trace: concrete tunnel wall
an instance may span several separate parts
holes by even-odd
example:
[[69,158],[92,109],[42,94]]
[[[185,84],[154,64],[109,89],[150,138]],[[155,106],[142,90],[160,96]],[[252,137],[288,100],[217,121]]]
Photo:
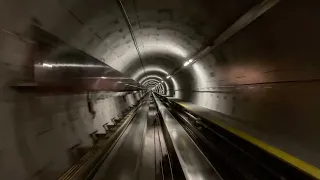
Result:
[[88,135],[94,132],[105,133],[103,126],[106,123],[112,124],[111,119],[119,116],[124,109],[137,103],[136,102],[141,97],[136,93],[123,96],[105,98],[101,100],[94,101],[94,105],[95,115],[91,114],[88,109],[87,97],[83,95],[55,96],[40,96],[36,94],[20,95],[12,95],[13,100],[1,95],[2,99],[7,98],[0,102],[1,121],[0,128],[0,145],[1,149],[0,168],[1,179],[55,179],[72,164],[75,163],[76,154],[72,148],[76,146],[83,149],[89,148],[93,145],[93,141]]
[[110,120],[128,106],[133,104],[141,95],[128,95],[124,97],[109,97],[99,101],[95,104],[97,113],[94,119],[88,111],[86,95],[42,96],[32,93],[19,93],[9,88],[13,83],[30,80],[32,72],[28,58],[31,49],[26,38],[30,24],[35,24],[72,45],[98,58],[127,75],[139,81],[149,75],[154,75],[167,82],[170,95],[211,109],[229,116],[235,121],[267,135],[276,135],[280,140],[273,145],[294,154],[299,154],[312,163],[320,167],[319,159],[320,145],[317,139],[319,135],[319,115],[317,107],[319,100],[317,93],[319,89],[319,53],[317,44],[320,40],[319,11],[319,2],[312,0],[304,0],[282,1],[251,24],[201,60],[169,79],[165,77],[179,67],[203,46],[213,40],[259,0],[247,0],[239,2],[235,0],[198,1],[184,0],[151,1],[137,0],[135,9],[132,1],[123,1],[125,7],[131,20],[143,57],[146,73],[143,72],[128,30],[115,1],[91,1],[73,0],[61,1],[57,0],[35,1],[1,0],[0,33],[0,124],[0,179],[40,179],[58,176],[62,172],[72,163],[69,159],[67,150],[76,144],[86,147],[92,144],[88,135],[96,130],[102,131],[102,124]]

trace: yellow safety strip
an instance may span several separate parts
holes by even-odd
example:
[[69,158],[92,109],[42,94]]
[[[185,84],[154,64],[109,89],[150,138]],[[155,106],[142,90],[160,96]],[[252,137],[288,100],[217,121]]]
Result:
[[[290,164],[294,166],[315,178],[320,179],[320,169],[297,158],[277,148],[267,144],[262,141],[255,138],[246,133],[234,128],[228,126],[217,121],[213,119],[211,119],[214,123],[221,127],[238,136],[246,140],[272,154]],[[185,108],[193,112],[190,108],[186,107],[188,106],[181,102],[176,102]],[[197,115],[201,116],[200,114],[196,113]]]

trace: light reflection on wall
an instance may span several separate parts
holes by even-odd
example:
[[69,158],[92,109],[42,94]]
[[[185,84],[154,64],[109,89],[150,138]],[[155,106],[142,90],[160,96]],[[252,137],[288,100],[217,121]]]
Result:
[[153,41],[155,42],[150,42],[146,44],[145,43],[142,49],[144,54],[145,53],[153,53],[160,52],[168,54],[173,54],[173,55],[182,59],[182,58],[184,59],[188,57],[188,52],[186,49],[182,49],[181,46],[178,45],[174,43],[165,42]]
[[[147,55],[158,54],[167,54],[175,58],[173,59],[182,61],[188,57],[190,52],[190,49],[185,49],[181,46],[175,43],[171,40],[170,40],[165,39],[160,41],[150,40],[139,40],[143,42],[143,46],[140,46],[142,57]],[[126,44],[122,44],[124,45],[119,46],[112,51],[113,52],[108,52],[103,55],[102,58],[106,60],[106,63],[115,69],[122,72],[124,71],[134,63],[140,63],[138,62],[132,62],[133,60],[138,61],[139,61],[138,55],[136,50],[133,47],[128,49]]]
[[[272,83],[272,79],[265,76],[265,73],[262,73],[260,68],[259,67],[246,65],[238,65],[236,66],[231,66],[229,69],[229,71],[225,71],[225,75],[230,83],[235,84],[243,84],[258,83],[271,81]],[[236,78],[238,77],[243,77],[241,78]]]
[[176,91],[175,90],[180,89],[180,87],[178,83],[177,82],[174,77],[172,77],[168,80],[172,80],[174,87],[173,91],[174,91],[176,92],[174,94],[174,98],[176,98],[180,99],[182,96],[181,97],[181,92],[180,91]]
[[131,77],[135,80],[137,81],[145,76],[142,75],[145,73],[151,74],[149,73],[155,72],[155,73],[157,72],[165,75],[166,77],[168,74],[168,72],[163,69],[160,68],[154,65],[150,66],[145,66],[145,71],[144,73],[143,69],[139,69],[134,73],[133,74]]
[[145,76],[138,81],[138,82],[142,84],[149,79],[154,79],[158,80],[159,84],[162,80],[166,88],[165,95],[168,96],[170,95],[170,89],[168,84],[166,80],[166,79],[156,75],[148,75],[146,76]]
[[150,79],[146,81],[143,83],[143,86],[148,86],[149,88],[155,86],[161,82],[153,79]]
[[[156,66],[149,66],[145,67],[145,72],[149,74],[155,73],[161,73],[165,78],[168,74],[168,72],[163,69],[160,68]],[[174,97],[178,98],[181,97],[180,92],[174,90],[176,90],[180,88],[180,87],[178,83],[175,79],[176,78],[172,77],[168,79],[165,80],[168,81],[172,81],[173,87],[174,88],[169,90],[174,91],[175,91],[175,93]],[[132,78],[138,81],[138,80],[144,77],[143,75],[144,73],[142,69],[140,69],[133,74]]]

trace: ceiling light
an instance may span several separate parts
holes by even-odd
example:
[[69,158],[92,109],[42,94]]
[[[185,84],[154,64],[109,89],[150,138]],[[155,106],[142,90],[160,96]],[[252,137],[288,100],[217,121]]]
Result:
[[53,67],[51,64],[43,63],[42,66],[45,67],[51,67],[49,68]]
[[184,66],[187,66],[194,61],[194,59],[190,59],[184,63]]
[[170,75],[165,78],[169,79],[171,76]]

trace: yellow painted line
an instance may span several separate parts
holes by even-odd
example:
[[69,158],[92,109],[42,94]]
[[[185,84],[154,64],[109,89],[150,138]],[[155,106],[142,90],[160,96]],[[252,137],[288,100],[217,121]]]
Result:
[[[248,134],[237,129],[233,128],[221,123],[216,121],[217,120],[212,119],[213,122],[219,126],[240,137],[246,140],[272,154],[286,162],[297,168],[314,177],[315,178],[320,179],[320,169],[297,158],[277,148],[265,143],[257,138],[253,137]],[[175,102],[192,112],[193,112],[188,106],[183,103],[179,102]],[[204,117],[197,113],[196,114],[202,117]]]

